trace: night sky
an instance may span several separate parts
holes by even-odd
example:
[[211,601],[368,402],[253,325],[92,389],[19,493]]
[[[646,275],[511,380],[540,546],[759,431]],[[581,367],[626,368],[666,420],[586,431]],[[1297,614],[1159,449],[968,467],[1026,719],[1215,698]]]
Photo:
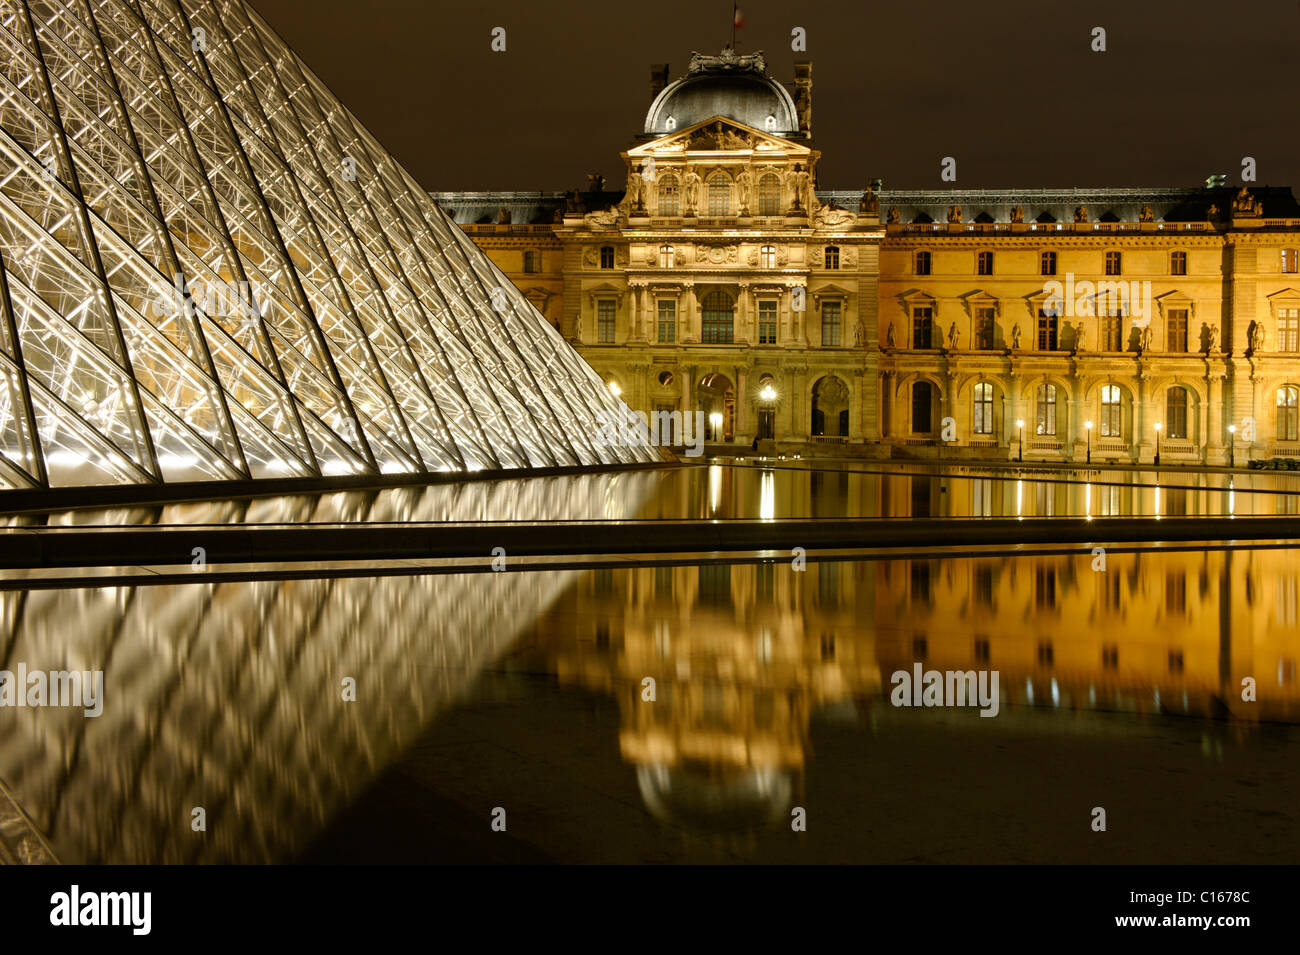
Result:
[[[1295,49],[1300,36],[1300,5],[1290,0],[1222,4],[1182,0],[1056,0],[865,0],[855,3],[783,3],[748,0],[738,35],[740,53],[764,50],[772,75],[790,83],[796,56],[813,61],[813,132],[822,156],[818,186],[829,189],[859,189],[876,176],[889,188],[940,188],[940,157],[956,156],[959,188],[1106,186],[1194,186],[1218,171],[1239,182],[1242,156],[1256,157],[1259,184],[1300,184],[1300,125],[1296,121]],[[640,130],[649,104],[649,65],[668,61],[672,79],[683,73],[692,50],[715,54],[731,36],[731,0],[499,2],[482,5],[429,0],[249,0],[337,95],[428,189],[561,189],[582,186],[587,172],[602,172],[615,187],[624,181],[618,154]],[[807,30],[807,54],[792,53],[789,34],[795,25]],[[491,29],[507,28],[507,52],[491,52]],[[1107,52],[1091,52],[1094,26],[1107,29]]]

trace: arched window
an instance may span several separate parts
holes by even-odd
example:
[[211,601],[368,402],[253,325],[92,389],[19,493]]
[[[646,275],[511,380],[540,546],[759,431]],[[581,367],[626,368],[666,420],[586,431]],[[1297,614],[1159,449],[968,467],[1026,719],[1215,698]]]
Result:
[[1188,437],[1188,414],[1189,398],[1187,389],[1181,386],[1174,386],[1167,390],[1166,433],[1170,439],[1184,439]]
[[774,174],[769,173],[762,176],[759,181],[758,191],[759,197],[759,216],[773,216],[781,214],[780,202],[781,187],[779,178]]
[[1036,434],[1041,435],[1054,436],[1057,432],[1057,388],[1052,384],[1046,383],[1038,386],[1036,394]]
[[1119,386],[1111,384],[1102,387],[1101,394],[1101,415],[1100,428],[1102,437],[1123,437],[1123,423],[1121,397],[1121,390]]
[[972,432],[978,435],[993,435],[993,385],[988,382],[979,382],[974,386],[973,403]]
[[523,273],[536,273],[540,271],[539,266],[539,252],[532,250],[528,250],[524,252]]
[[702,302],[702,332],[701,341],[705,344],[729,344],[733,342],[734,319],[734,304],[730,296],[722,290],[716,290],[706,295]]
[[659,264],[661,268],[673,268],[675,263],[675,251],[673,246],[665,244],[660,247],[659,254]]
[[679,185],[676,176],[667,175],[660,180],[658,191],[658,216],[673,217],[680,215],[680,204]]
[[761,247],[760,252],[760,268],[765,269],[772,269],[776,268],[776,246],[766,245]]
[[919,251],[915,253],[915,271],[917,275],[927,275],[931,274],[931,253],[928,251]]
[[610,246],[602,246],[600,250],[600,268],[605,269],[612,269],[615,265],[614,247]]
[[731,214],[731,182],[724,173],[716,173],[708,180],[708,201],[709,217],[723,217]]
[[1300,436],[1300,421],[1297,416],[1300,411],[1300,390],[1293,386],[1285,386],[1278,389],[1276,394],[1277,410],[1277,441],[1296,441]]

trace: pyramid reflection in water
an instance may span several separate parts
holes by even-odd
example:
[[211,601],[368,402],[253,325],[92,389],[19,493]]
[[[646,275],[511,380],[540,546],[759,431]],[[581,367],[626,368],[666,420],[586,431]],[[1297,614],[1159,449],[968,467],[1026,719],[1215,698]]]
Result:
[[0,486],[16,487],[615,464],[657,460],[653,448],[596,446],[597,414],[619,406],[594,373],[242,0],[79,0],[64,2],[0,1]]

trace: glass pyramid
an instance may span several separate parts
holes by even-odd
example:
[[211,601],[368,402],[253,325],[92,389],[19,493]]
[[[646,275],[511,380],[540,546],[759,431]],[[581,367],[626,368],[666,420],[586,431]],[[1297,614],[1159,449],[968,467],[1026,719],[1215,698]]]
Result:
[[627,414],[599,378],[243,0],[0,0],[0,488],[616,464],[658,460],[653,447],[597,443],[599,413]]

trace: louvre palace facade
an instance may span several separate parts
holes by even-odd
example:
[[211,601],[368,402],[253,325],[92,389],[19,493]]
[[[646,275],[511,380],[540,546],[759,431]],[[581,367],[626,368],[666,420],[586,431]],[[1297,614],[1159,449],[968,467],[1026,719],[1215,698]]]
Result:
[[651,101],[640,132],[621,155],[625,183],[612,191],[598,174],[574,192],[434,192],[435,200],[634,410],[705,412],[709,441],[785,452],[1096,463],[1224,464],[1300,455],[1300,208],[1289,188],[1225,185],[1221,176],[1193,188],[1028,189],[896,191],[870,179],[854,190],[821,189],[812,130],[812,64],[800,62],[788,87],[770,76],[763,55],[693,55],[686,74],[670,82],[667,65],[651,68]]

